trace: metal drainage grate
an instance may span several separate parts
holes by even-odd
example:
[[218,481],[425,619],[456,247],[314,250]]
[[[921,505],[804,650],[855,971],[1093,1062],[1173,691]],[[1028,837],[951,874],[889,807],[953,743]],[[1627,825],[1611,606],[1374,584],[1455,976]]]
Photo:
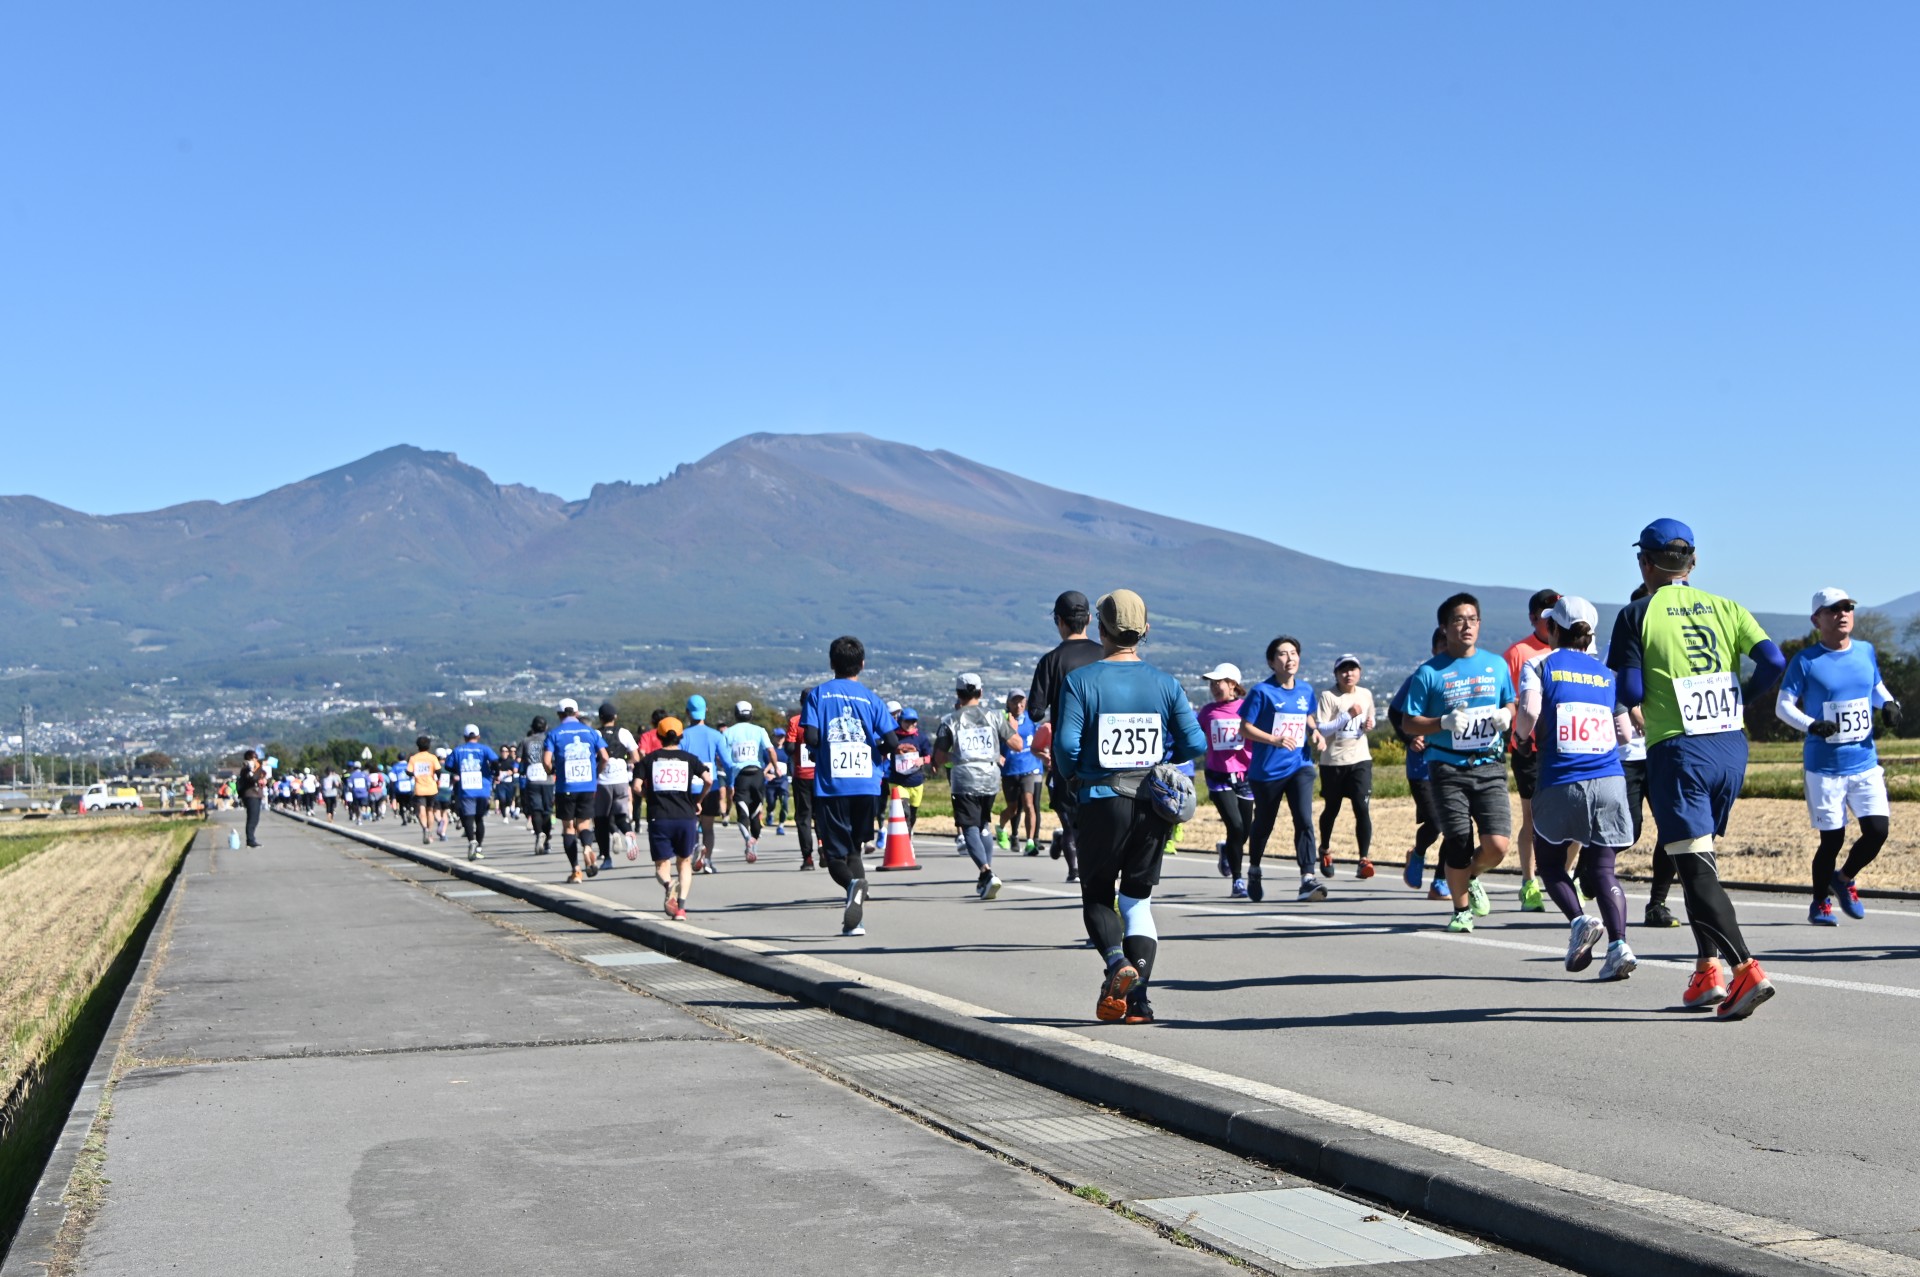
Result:
[[1135,1208],[1159,1221],[1243,1251],[1265,1256],[1293,1268],[1314,1269],[1469,1256],[1481,1253],[1479,1247],[1316,1188],[1293,1188],[1239,1193],[1154,1199],[1133,1203]]

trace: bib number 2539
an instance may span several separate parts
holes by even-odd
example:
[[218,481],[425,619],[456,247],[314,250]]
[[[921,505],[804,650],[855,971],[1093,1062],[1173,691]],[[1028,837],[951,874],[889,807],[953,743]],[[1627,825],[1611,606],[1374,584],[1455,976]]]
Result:
[[1151,713],[1132,714],[1101,714],[1099,718],[1097,755],[1099,767],[1106,770],[1135,770],[1153,767],[1164,759],[1163,724],[1160,715]]

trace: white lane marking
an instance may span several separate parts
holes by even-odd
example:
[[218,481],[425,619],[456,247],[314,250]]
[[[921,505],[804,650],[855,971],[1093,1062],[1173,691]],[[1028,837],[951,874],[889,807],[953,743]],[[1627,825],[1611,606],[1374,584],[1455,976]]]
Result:
[[[1749,907],[1788,910],[1804,913],[1808,909],[1805,900],[1798,904],[1764,899],[1751,892],[1744,892],[1738,889],[1730,889],[1729,893],[1741,909]],[[1897,917],[1920,918],[1920,911],[1886,908],[1876,905],[1868,909],[1869,917]],[[1503,883],[1485,884],[1490,892],[1518,894],[1520,887]],[[1623,887],[1645,885],[1623,883]]]
[[[1232,908],[1192,904],[1155,898],[1159,907],[1188,913],[1258,918],[1263,924],[1303,927],[1336,928],[1404,928],[1399,934],[1456,945],[1474,945],[1564,957],[1564,946],[1551,946],[1448,933],[1436,927],[1411,927],[1384,920],[1376,922],[1257,911],[1260,907]],[[1841,980],[1770,970],[1767,977],[1776,984],[1797,984],[1920,1000],[1920,988]],[[1689,962],[1640,958],[1639,968],[1658,968],[1691,974],[1695,967]],[[1079,898],[1077,894],[1023,884],[1009,884],[1008,890],[1046,896]]]

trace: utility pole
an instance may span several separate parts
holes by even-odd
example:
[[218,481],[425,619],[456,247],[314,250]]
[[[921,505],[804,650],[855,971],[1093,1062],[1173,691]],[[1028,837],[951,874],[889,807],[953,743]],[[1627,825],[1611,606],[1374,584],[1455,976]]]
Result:
[[28,771],[27,788],[30,798],[35,786],[36,776],[36,769],[31,749],[32,708],[30,704],[23,704],[21,710],[21,749],[26,758]]

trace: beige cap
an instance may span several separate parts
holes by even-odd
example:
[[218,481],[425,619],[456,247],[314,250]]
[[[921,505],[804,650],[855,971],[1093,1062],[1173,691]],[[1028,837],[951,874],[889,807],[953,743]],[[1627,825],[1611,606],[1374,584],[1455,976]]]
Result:
[[1148,612],[1143,599],[1134,590],[1118,589],[1101,596],[1096,607],[1103,631],[1113,638],[1140,637],[1148,629]]

